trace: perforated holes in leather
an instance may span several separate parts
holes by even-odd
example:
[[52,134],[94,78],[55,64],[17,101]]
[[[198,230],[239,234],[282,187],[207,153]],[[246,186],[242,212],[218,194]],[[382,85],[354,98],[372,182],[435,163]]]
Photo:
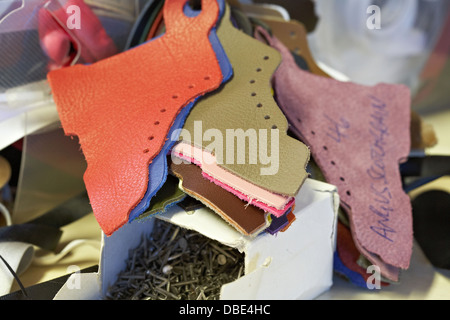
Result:
[[[334,166],[336,165],[336,162],[333,160],[332,161],[331,159],[330,164]],[[345,178],[343,177],[339,177],[340,181],[345,182]],[[328,151],[328,147],[327,146],[323,146],[323,150],[326,151]],[[349,196],[351,196],[351,191],[349,190],[347,190],[346,193]],[[315,134],[315,132],[313,131],[310,133]]]
[[[258,108],[262,108],[263,106],[264,105],[260,102],[256,104],[257,109]],[[267,61],[268,60],[271,58],[267,55],[263,57],[263,60]],[[264,119],[267,120],[271,119],[270,115],[266,115],[265,114]],[[262,69],[263,68],[259,67],[257,68],[256,69],[257,74],[258,73],[262,71]],[[255,84],[257,82],[253,79],[252,79],[248,82],[251,84]],[[251,95],[252,97],[256,97],[257,95],[257,93],[256,92],[252,92]],[[277,125],[272,125],[271,127],[272,129],[276,129],[278,128]]]

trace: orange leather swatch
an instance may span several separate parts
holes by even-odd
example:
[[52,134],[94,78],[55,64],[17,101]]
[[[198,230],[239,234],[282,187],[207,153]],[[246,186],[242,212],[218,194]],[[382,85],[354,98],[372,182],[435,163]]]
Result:
[[67,135],[77,135],[88,165],[84,179],[95,217],[106,235],[110,235],[128,221],[129,211],[139,203],[146,191],[148,184],[148,168],[153,158],[159,153],[167,138],[167,134],[176,116],[183,107],[200,96],[219,87],[223,76],[214,51],[208,38],[211,29],[217,21],[220,9],[216,1],[202,0],[202,11],[197,17],[189,18],[182,12],[187,0],[166,0],[163,10],[166,31],[164,35],[137,47],[91,65],[78,65],[51,72],[48,77],[62,125]]

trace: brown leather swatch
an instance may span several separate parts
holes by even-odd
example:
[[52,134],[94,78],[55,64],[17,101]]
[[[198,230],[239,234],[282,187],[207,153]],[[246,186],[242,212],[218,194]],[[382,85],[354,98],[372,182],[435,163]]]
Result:
[[194,164],[181,162],[179,165],[171,162],[170,167],[171,173],[180,179],[181,184],[180,186],[184,192],[203,203],[208,207],[218,214],[240,232],[246,235],[256,235],[268,226],[266,215],[264,211],[256,207],[250,205],[213,183],[203,177],[200,168]]

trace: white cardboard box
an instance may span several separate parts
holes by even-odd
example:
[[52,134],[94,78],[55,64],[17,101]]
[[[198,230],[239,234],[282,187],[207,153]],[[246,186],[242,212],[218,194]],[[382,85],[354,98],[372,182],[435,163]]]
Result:
[[[339,198],[335,186],[307,178],[296,198],[296,204],[294,212],[296,219],[287,231],[272,235],[263,233],[254,238],[243,236],[217,215],[208,209],[202,208],[189,215],[181,208],[174,206],[166,213],[157,217],[182,227],[195,230],[210,238],[237,249],[245,253],[245,275],[239,279],[222,287],[221,300],[277,300],[314,299],[331,287],[333,277],[333,256],[335,249],[336,239],[337,212],[339,205]],[[138,246],[144,234],[151,233],[154,219],[150,219],[144,222],[133,222],[124,226],[108,238],[104,235],[98,273],[76,273],[71,275],[66,283],[56,295],[55,300],[79,299],[83,300],[102,299],[109,286],[113,285],[121,271],[125,268],[129,250]]]

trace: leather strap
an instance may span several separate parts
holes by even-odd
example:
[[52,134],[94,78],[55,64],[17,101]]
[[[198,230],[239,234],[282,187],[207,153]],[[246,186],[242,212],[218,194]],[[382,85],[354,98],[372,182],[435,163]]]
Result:
[[58,245],[62,232],[60,228],[79,219],[87,214],[91,213],[92,209],[89,203],[89,200],[85,192],[73,198],[68,200],[55,208],[40,216],[26,223],[13,225],[0,228],[0,242],[21,242],[35,245],[43,249],[54,251]]
[[156,15],[154,23],[152,24],[150,29],[147,35],[146,40],[149,40],[153,38],[157,35],[158,29],[160,25],[163,20],[163,14],[162,10],[158,10],[160,11],[157,11],[157,15]]
[[187,0],[166,0],[164,7],[164,18],[166,25],[166,33],[154,40],[94,64],[85,66],[79,65],[50,72],[48,78],[63,128],[66,134],[79,136],[81,147],[88,165],[84,179],[95,216],[105,234],[110,235],[128,221],[129,213],[141,200],[147,190],[148,182],[148,165],[161,150],[176,116],[186,105],[202,95],[218,88],[223,78],[215,53],[207,36],[218,19],[219,9],[216,1],[202,1],[202,12],[194,18],[187,17],[182,11]]
[[302,57],[306,62],[310,71],[315,74],[326,77],[331,77],[318,66],[309,48],[306,29],[301,22],[294,20],[286,21],[281,19],[262,17],[258,18],[269,26],[273,36],[283,43],[290,51]]
[[152,23],[154,22],[154,12],[160,11],[164,2],[163,0],[150,0],[145,3],[145,5],[137,18],[131,30],[123,50],[127,50],[142,44],[142,36],[145,34],[146,26],[149,21]]
[[253,36],[253,27],[251,23],[249,18],[245,15],[243,11],[236,7],[231,7],[231,18],[237,28],[249,36]]

